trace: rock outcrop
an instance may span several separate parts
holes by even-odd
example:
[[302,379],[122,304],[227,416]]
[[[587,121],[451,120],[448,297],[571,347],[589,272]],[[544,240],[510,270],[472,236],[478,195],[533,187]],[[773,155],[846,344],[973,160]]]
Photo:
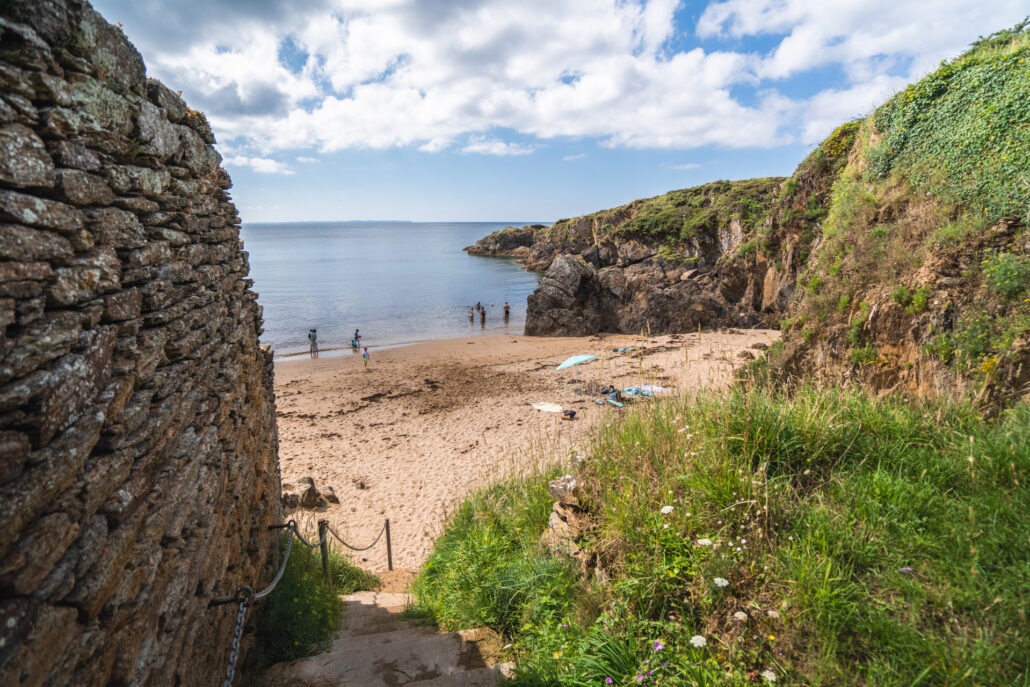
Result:
[[235,618],[233,607],[207,608],[207,601],[245,584],[264,584],[270,579],[274,540],[265,527],[280,519],[272,356],[258,345],[261,318],[238,233],[239,217],[226,191],[230,186],[205,118],[162,84],[146,78],[142,59],[130,43],[83,0],[13,0],[0,4],[0,523],[0,685],[214,685],[225,669]]
[[802,238],[809,203],[825,204],[833,176],[824,170],[800,170],[791,181],[799,187],[795,193],[783,194],[784,179],[760,179],[737,182],[717,182],[640,201],[592,215],[557,222],[551,227],[508,229],[488,236],[468,250],[470,254],[515,256],[530,269],[545,272],[540,284],[528,300],[526,335],[580,336],[600,332],[642,333],[673,333],[720,326],[774,326],[793,297],[799,268],[811,237]]

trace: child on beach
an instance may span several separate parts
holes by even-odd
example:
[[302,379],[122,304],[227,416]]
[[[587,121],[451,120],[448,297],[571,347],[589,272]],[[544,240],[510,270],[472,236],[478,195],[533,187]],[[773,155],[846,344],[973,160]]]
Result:
[[316,329],[310,329],[308,335],[310,346],[310,357],[313,358],[318,357],[317,333]]
[[367,347],[364,347],[362,354],[362,358],[365,370],[368,371],[369,353]]

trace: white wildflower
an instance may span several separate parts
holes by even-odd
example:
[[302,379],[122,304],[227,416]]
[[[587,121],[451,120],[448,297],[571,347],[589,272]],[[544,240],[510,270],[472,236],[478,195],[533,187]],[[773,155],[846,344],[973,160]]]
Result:
[[776,675],[771,669],[766,669],[760,674],[767,682],[772,683],[776,683]]
[[691,645],[697,648],[700,648],[706,646],[707,642],[706,638],[700,635],[693,635],[690,640]]
[[670,505],[666,505],[661,508],[659,512],[663,515],[671,514],[674,510],[674,506]]
[[707,538],[701,538],[696,541],[697,546],[703,547],[710,546],[713,542]]
[[745,621],[748,617],[746,613],[742,611],[738,611],[732,614],[734,618],[739,621]]
[[716,586],[721,587],[725,587],[729,585],[729,581],[727,579],[720,577],[715,577],[713,581]]
[[767,614],[770,618],[779,618],[780,616],[779,612],[774,610],[769,610],[768,609]]

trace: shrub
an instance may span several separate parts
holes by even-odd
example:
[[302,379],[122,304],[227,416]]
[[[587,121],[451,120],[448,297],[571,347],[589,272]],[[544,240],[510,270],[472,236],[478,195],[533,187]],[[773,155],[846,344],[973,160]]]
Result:
[[1030,283],[1030,259],[1023,256],[1007,253],[997,253],[983,260],[983,271],[987,285],[990,290],[1006,299],[1013,300],[1025,291]]
[[[259,662],[266,664],[292,660],[324,651],[330,646],[342,609],[342,604],[335,590],[323,582],[320,554],[294,542],[284,573],[277,586],[268,597],[258,617],[257,634],[257,649]],[[280,552],[285,554],[285,536],[281,541]]]
[[908,306],[912,301],[912,293],[908,287],[904,285],[898,285],[892,290],[891,297],[897,303],[902,306]]
[[914,314],[922,312],[927,309],[929,298],[932,292],[929,286],[923,286],[916,289],[911,296],[911,303],[906,309],[907,312]]
[[851,303],[851,296],[848,294],[843,294],[840,298],[837,305],[837,309],[838,313],[844,313],[848,311],[850,307]]
[[849,354],[849,360],[853,363],[859,365],[865,365],[872,364],[878,361],[879,356],[876,348],[871,345],[852,349]]
[[849,328],[848,341],[853,346],[857,346],[861,338],[861,330],[867,319],[871,310],[867,302],[863,301],[859,304],[860,312],[858,315],[852,318]]

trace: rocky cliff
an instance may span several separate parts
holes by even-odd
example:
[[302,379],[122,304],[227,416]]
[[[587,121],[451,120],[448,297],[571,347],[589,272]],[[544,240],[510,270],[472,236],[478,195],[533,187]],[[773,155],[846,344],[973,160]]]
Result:
[[503,230],[480,241],[469,253],[516,256],[531,269],[547,271],[528,303],[527,335],[582,335],[601,331],[670,332],[725,325],[782,327],[784,341],[748,372],[769,368],[778,376],[814,375],[921,394],[969,393],[991,407],[1030,392],[1030,190],[1025,170],[1030,169],[1030,25],[1026,23],[977,41],[972,49],[892,98],[865,120],[843,124],[807,157],[790,178],[711,183],[544,227]]
[[143,61],[124,36],[81,0],[16,0],[0,4],[0,587],[0,685],[188,685],[217,683],[225,668],[235,617],[232,607],[206,609],[209,598],[270,579],[271,538],[265,526],[279,519],[277,453],[271,355],[258,346],[261,318],[238,233],[239,218],[226,190],[231,187],[203,115],[189,109],[177,94],[145,76]]
[[[715,182],[581,217],[561,220],[550,227],[511,228],[492,234],[468,249],[469,254],[515,256],[529,268],[545,272],[537,290],[529,297],[526,330],[529,335],[584,335],[601,331],[631,333],[666,333],[718,326],[773,326],[793,295],[799,263],[803,262],[818,217],[825,214],[826,196],[843,156],[832,157],[806,160],[792,179],[773,178]],[[849,129],[837,135],[848,138]]]

